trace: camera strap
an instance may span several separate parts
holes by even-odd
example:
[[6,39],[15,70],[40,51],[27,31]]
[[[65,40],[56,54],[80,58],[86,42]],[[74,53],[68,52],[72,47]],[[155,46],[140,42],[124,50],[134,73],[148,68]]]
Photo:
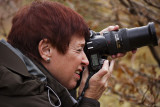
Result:
[[89,75],[87,79],[84,87],[82,91],[80,96],[78,97],[77,102],[77,107],[79,105],[82,100],[84,96],[85,92],[89,85],[89,79],[95,74],[93,72],[89,72]]

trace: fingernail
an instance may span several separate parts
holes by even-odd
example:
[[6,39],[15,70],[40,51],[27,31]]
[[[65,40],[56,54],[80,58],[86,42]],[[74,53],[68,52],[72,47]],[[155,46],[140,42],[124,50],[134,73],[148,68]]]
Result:
[[119,57],[123,56],[123,54],[119,53],[116,55]]
[[110,57],[114,58],[117,56],[113,55]]
[[132,53],[135,54],[137,50],[132,50]]

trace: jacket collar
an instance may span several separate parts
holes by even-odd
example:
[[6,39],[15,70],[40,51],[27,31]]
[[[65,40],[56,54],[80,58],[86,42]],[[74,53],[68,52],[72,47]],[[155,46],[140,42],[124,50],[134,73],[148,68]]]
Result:
[[41,81],[45,81],[46,79],[46,77],[34,63],[26,56],[20,51],[9,44],[9,43],[2,39],[0,42],[0,52],[1,50],[0,57],[0,64],[12,70],[17,73],[25,76],[29,76],[31,74],[38,77]]
[[0,43],[0,65],[2,65],[14,71],[15,72],[24,76],[28,76],[31,74],[29,74],[27,69],[24,63],[18,55],[14,52],[13,51],[12,49],[8,47],[9,45],[8,46],[5,44],[6,42],[5,40],[1,40]]

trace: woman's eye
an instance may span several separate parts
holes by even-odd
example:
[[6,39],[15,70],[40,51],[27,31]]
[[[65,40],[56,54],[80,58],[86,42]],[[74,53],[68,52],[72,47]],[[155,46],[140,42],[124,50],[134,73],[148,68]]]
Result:
[[84,49],[79,49],[76,51],[80,52]]

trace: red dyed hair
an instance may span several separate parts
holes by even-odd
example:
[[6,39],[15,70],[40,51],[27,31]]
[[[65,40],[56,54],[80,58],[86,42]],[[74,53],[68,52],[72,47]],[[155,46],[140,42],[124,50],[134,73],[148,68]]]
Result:
[[46,1],[42,2],[35,1],[30,5],[23,8],[19,10],[15,16],[12,21],[12,27],[8,37],[8,42],[13,46],[17,48],[23,52],[26,55],[30,57],[38,59],[41,58],[39,53],[38,50],[38,45],[41,39],[47,38],[51,42],[53,46],[57,48],[57,49],[60,53],[65,54],[69,46],[70,41],[72,36],[74,36],[74,34],[78,34],[78,36],[82,36],[85,38],[89,37],[89,31],[88,27],[82,17],[77,13],[71,9],[59,3]]

